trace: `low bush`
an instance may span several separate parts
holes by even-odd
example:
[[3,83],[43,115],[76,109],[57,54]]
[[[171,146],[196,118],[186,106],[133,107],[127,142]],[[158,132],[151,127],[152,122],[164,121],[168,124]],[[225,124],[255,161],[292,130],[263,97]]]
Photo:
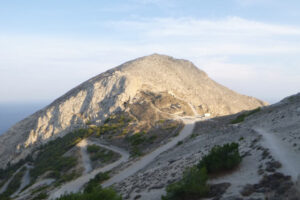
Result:
[[92,145],[88,145],[87,149],[88,153],[93,153],[98,152],[101,148],[98,146],[94,144]]
[[145,132],[138,132],[140,133],[136,133],[133,135],[128,137],[127,139],[132,146],[136,146],[141,144],[145,142],[146,141]]
[[138,157],[143,155],[142,151],[136,146],[132,147],[132,148],[130,152],[131,156],[134,157]]
[[183,174],[183,178],[177,182],[174,183],[167,186],[166,191],[166,195],[162,196],[162,200],[181,200],[198,199],[204,197],[208,197],[210,191],[210,187],[207,183],[208,178],[208,174],[215,173],[225,170],[231,169],[238,165],[241,161],[241,157],[238,150],[239,145],[236,143],[232,143],[230,144],[226,144],[222,146],[217,146],[213,147],[209,154],[203,157],[199,164],[190,168],[185,170]]
[[237,116],[234,120],[231,121],[231,124],[235,124],[243,122],[245,119],[247,117],[260,111],[262,109],[259,107],[255,109],[254,110],[243,113],[242,114]]
[[61,183],[66,182],[68,182],[75,179],[76,178],[80,176],[80,174],[75,171],[70,172],[72,173],[66,173],[60,176],[60,181]]
[[43,200],[48,198],[48,195],[44,192],[43,192],[39,194],[32,199],[33,200]]
[[61,197],[56,199],[57,200],[122,200],[121,196],[116,193],[116,191],[110,188],[104,188],[104,189],[100,186],[99,186],[90,191],[91,192],[77,193],[65,195]]
[[[21,185],[21,182],[26,170],[26,168],[24,167],[17,173],[16,173],[11,181],[8,185],[7,189],[6,190],[2,195],[8,197],[17,191]],[[1,197],[0,199],[2,199]]]
[[239,145],[236,143],[232,143],[230,144],[226,144],[222,146],[216,146],[212,148],[208,155],[204,156],[198,165],[198,168],[201,169],[204,167],[207,169],[208,173],[216,173],[221,171],[233,169],[235,167],[241,162],[242,158],[239,153]]
[[91,179],[87,184],[84,189],[84,193],[90,193],[94,191],[100,184],[106,180],[108,180],[110,177],[108,172],[101,172],[94,177],[96,178]]
[[184,171],[183,178],[179,181],[174,183],[167,186],[166,191],[166,196],[162,196],[162,200],[178,200],[197,199],[203,197],[207,195],[209,191],[209,187],[206,183],[208,178],[206,169],[204,168],[199,169],[195,166],[191,168]]
[[39,152],[37,158],[33,161],[35,166],[30,172],[33,183],[37,177],[43,174],[48,171],[56,172],[56,177],[59,178],[61,174],[65,172],[73,167],[77,164],[77,158],[69,156],[63,156],[66,152],[76,145],[79,142],[83,139],[93,134],[86,129],[80,129],[75,131],[74,131],[47,143],[39,148]]
[[126,137],[126,139],[129,143],[131,147],[131,156],[133,157],[137,157],[142,155],[143,154],[139,147],[146,142],[150,142],[149,143],[153,142],[153,138],[152,140],[148,140],[147,136],[146,138],[146,134],[143,130],[142,132],[136,133],[133,135]]
[[104,148],[102,148],[96,145],[89,145],[87,148],[88,153],[90,154],[90,158],[92,161],[96,161],[98,160],[103,163],[105,163],[110,162],[115,156],[117,154],[112,151]]
[[118,132],[122,134],[127,134],[122,130],[127,127],[130,121],[132,121],[132,120],[128,115],[124,114],[119,114],[115,115],[112,115],[105,120],[103,125],[100,126],[96,128],[95,133],[96,131],[96,136],[99,136],[105,134],[114,134]]

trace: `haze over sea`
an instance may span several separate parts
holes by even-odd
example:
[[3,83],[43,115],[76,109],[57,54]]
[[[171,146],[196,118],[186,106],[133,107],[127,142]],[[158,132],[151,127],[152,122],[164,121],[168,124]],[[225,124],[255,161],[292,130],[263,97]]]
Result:
[[19,121],[32,114],[47,105],[49,103],[43,102],[27,102],[25,103],[0,103],[0,135],[4,133],[6,131],[12,126]]

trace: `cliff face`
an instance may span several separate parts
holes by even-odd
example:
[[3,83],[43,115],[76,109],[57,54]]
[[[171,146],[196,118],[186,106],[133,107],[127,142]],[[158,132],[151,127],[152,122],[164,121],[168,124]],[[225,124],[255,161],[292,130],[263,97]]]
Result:
[[182,115],[189,115],[191,112],[184,110],[184,103],[189,104],[197,114],[202,115],[209,112],[213,116],[218,116],[236,113],[243,110],[247,110],[266,105],[266,103],[251,97],[238,94],[211,80],[204,72],[200,70],[189,61],[176,59],[166,56],[155,54],[154,55],[143,57],[123,64],[113,69],[99,75],[83,83],[56,100],[48,106],[23,120],[15,125],[8,131],[0,137],[0,167],[4,167],[10,161],[14,162],[26,156],[34,147],[46,142],[50,139],[63,135],[70,131],[83,126],[90,121],[96,124],[100,123],[112,113],[123,110],[129,109],[133,106],[128,105],[142,104],[146,100],[144,96],[145,92],[156,94],[161,99],[157,101],[151,100],[153,105],[153,109],[168,111],[172,113],[171,111],[174,107],[181,108]]

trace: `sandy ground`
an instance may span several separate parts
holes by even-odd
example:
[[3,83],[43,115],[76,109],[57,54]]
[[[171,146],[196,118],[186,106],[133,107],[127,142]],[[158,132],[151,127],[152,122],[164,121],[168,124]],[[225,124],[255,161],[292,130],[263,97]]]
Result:
[[90,172],[91,170],[92,172],[92,166],[89,154],[88,155],[87,149],[88,143],[86,139],[83,140],[76,145],[80,148],[80,149],[82,164],[84,168],[83,174],[86,174]]
[[264,147],[270,149],[272,154],[276,159],[282,163],[282,171],[286,174],[290,175],[292,177],[293,181],[297,181],[298,178],[300,174],[300,157],[299,153],[295,152],[295,151],[292,147],[281,140],[279,136],[274,133],[272,133],[262,129],[256,128],[255,130],[260,134],[263,136]]

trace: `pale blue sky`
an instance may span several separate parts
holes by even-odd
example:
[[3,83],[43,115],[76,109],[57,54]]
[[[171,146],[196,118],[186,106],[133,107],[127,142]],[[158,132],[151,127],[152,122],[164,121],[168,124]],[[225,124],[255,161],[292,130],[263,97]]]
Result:
[[75,86],[91,77],[131,59],[156,52],[190,60],[210,75],[213,79],[226,86],[241,93],[257,97],[270,102],[275,102],[286,96],[300,91],[300,1],[296,0],[174,0],[118,0],[112,1],[80,0],[12,0],[6,1],[0,0],[0,102],[52,101]]

